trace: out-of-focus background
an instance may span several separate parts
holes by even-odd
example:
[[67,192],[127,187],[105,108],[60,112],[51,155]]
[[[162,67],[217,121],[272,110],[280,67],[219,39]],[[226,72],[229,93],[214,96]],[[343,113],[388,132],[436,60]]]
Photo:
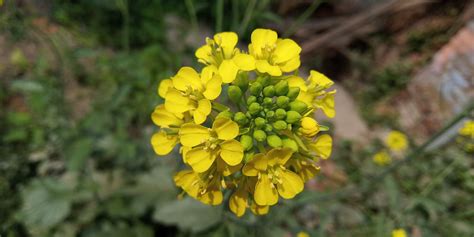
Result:
[[[0,0],[0,236],[85,236],[260,236],[361,236],[391,236],[394,229],[403,229],[407,236],[474,236],[474,167],[473,138],[457,132],[472,115],[474,92],[474,2],[469,0],[436,1],[418,0],[186,0],[182,1],[160,0]],[[332,157],[321,164],[323,170],[295,199],[282,202],[266,216],[256,217],[249,214],[239,219],[232,216],[226,206],[209,207],[189,199],[178,200],[178,192],[171,179],[180,161],[177,152],[164,158],[153,154],[149,141],[156,128],[149,117],[155,105],[162,102],[155,91],[161,79],[171,76],[183,65],[197,66],[193,51],[216,32],[233,30],[238,33],[243,47],[248,43],[250,32],[257,27],[272,28],[284,37],[291,37],[302,46],[302,71],[313,69],[323,72],[336,82],[336,117],[331,120],[318,115],[318,120],[331,127],[335,142]],[[410,147],[400,152],[391,152],[384,142],[393,129],[406,134]],[[388,150],[389,159],[374,158],[375,154]]]

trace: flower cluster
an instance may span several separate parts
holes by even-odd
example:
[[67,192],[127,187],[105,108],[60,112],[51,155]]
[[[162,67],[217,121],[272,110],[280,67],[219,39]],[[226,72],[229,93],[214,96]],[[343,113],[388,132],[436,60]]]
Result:
[[387,136],[384,141],[385,145],[388,149],[383,149],[378,152],[373,156],[373,160],[377,165],[384,166],[389,164],[392,162],[392,158],[391,154],[394,156],[399,156],[403,154],[408,148],[409,143],[406,135],[401,132],[395,130],[390,132]]
[[300,65],[300,46],[292,40],[279,38],[275,31],[264,29],[255,29],[251,35],[251,42],[248,46],[248,51],[237,49],[238,37],[234,32],[223,32],[206,39],[206,44],[199,48],[195,54],[199,62],[205,66],[199,72],[190,67],[182,67],[176,75],[161,82],[157,93],[164,99],[164,103],[156,107],[152,115],[152,121],[161,128],[152,137],[151,141],[154,151],[159,155],[167,155],[179,144],[183,162],[187,168],[178,172],[174,177],[175,183],[188,195],[206,204],[217,205],[223,202],[224,192],[229,192],[229,209],[238,216],[242,216],[248,207],[256,215],[266,214],[271,206],[277,204],[280,198],[291,199],[303,190],[304,182],[315,176],[320,169],[317,163],[320,159],[326,159],[331,155],[332,140],[330,136],[321,132],[328,130],[314,119],[314,112],[320,109],[329,117],[335,116],[334,101],[335,90],[327,91],[334,83],[320,72],[312,71],[306,80],[298,76],[297,70]]

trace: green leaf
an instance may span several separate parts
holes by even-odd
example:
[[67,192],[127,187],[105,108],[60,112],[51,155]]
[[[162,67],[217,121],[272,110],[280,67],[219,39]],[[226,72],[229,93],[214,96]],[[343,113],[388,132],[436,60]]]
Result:
[[222,209],[218,207],[206,205],[189,197],[182,200],[176,200],[161,208],[155,210],[153,217],[155,221],[170,225],[175,225],[184,230],[188,230],[192,232],[199,232],[209,228],[220,222],[222,217]]

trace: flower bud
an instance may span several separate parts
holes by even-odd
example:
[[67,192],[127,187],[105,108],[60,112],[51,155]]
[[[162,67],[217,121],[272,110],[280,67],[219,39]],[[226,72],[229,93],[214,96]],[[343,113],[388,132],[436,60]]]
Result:
[[244,149],[244,150],[248,151],[249,150],[253,147],[253,138],[251,136],[247,135],[242,135],[240,138],[240,142],[242,145]]
[[258,102],[254,102],[250,104],[248,108],[248,111],[252,114],[256,114],[260,112],[262,108],[261,108],[260,104],[256,103]]
[[260,142],[261,142],[265,141],[266,137],[266,133],[262,130],[255,130],[253,134],[254,139],[255,139]]
[[254,82],[250,87],[250,93],[255,96],[261,95],[260,94],[261,92],[263,87],[259,82]]
[[248,97],[246,103],[247,101],[247,105],[253,104],[252,103],[257,101],[257,98],[254,96],[250,96]]
[[241,88],[235,85],[230,85],[228,89],[228,96],[230,100],[236,104],[239,104],[241,102],[242,98],[242,92]]
[[260,76],[262,77],[258,77],[256,80],[256,82],[259,82],[262,86],[266,86],[269,82],[269,77],[267,76]]
[[301,114],[304,113],[304,112],[307,108],[307,104],[301,101],[297,100],[293,101],[288,105],[290,105],[290,109],[297,112]]
[[298,96],[299,95],[300,89],[299,87],[290,87],[287,95],[291,101],[295,100]]
[[235,113],[234,117],[234,121],[241,125],[244,125],[248,123],[248,119],[246,115],[242,112],[239,112]]
[[273,99],[269,97],[265,97],[263,101],[264,106],[272,106],[273,104]]
[[282,80],[275,85],[275,90],[276,94],[282,96],[287,94],[289,90],[288,82],[286,80]]
[[265,130],[266,132],[270,132],[273,131],[273,126],[267,123],[266,125],[265,123]]
[[289,148],[294,152],[298,152],[298,144],[293,140],[289,138],[284,138],[283,137],[282,142],[283,147],[288,148]]
[[266,122],[266,120],[264,118],[258,117],[254,120],[254,122],[256,126],[256,127],[261,128],[263,128],[265,126]]
[[273,123],[273,127],[277,130],[283,130],[287,128],[287,124],[286,122],[282,120],[279,120]]
[[274,148],[281,147],[282,145],[282,141],[278,135],[271,135],[267,137],[267,141],[268,145]]
[[301,116],[298,112],[290,110],[286,114],[286,122],[290,124],[292,124],[300,121],[301,117]]
[[289,102],[290,102],[290,99],[286,96],[279,96],[276,101],[277,106],[281,108],[285,108],[287,107]]
[[286,117],[286,111],[283,109],[280,108],[276,110],[275,113],[275,117],[278,119],[285,119]]
[[266,116],[267,120],[273,119],[275,116],[275,112],[271,110],[267,112],[266,111]]
[[275,89],[273,85],[269,85],[271,86],[266,86],[263,90],[263,92],[264,96],[269,97],[273,97],[275,94]]
[[299,130],[302,134],[308,137],[312,137],[318,133],[319,131],[319,124],[313,118],[307,117],[305,117],[301,119],[301,126]]
[[242,71],[240,71],[237,76],[233,83],[241,88],[241,89],[244,93],[248,88],[249,84],[248,76],[248,72]]
[[221,112],[216,116],[216,119],[219,118],[223,117],[226,118],[232,119],[233,117],[233,113],[228,110]]

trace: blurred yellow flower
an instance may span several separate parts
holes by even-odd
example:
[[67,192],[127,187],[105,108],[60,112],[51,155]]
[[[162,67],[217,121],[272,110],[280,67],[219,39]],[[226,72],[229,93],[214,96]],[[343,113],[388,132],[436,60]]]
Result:
[[406,237],[407,235],[404,229],[396,229],[392,231],[392,237]]
[[302,231],[298,233],[296,237],[310,237],[310,235],[306,232]]
[[408,147],[408,143],[407,136],[404,134],[398,131],[391,131],[388,135],[385,140],[385,143],[389,149],[395,152],[398,152],[406,150]]
[[387,151],[384,150],[377,153],[373,156],[373,160],[377,165],[384,166],[390,164],[392,160],[391,156],[389,155]]
[[464,125],[459,130],[459,134],[462,136],[471,137],[469,138],[474,139],[474,122],[473,120],[469,120],[464,123]]

